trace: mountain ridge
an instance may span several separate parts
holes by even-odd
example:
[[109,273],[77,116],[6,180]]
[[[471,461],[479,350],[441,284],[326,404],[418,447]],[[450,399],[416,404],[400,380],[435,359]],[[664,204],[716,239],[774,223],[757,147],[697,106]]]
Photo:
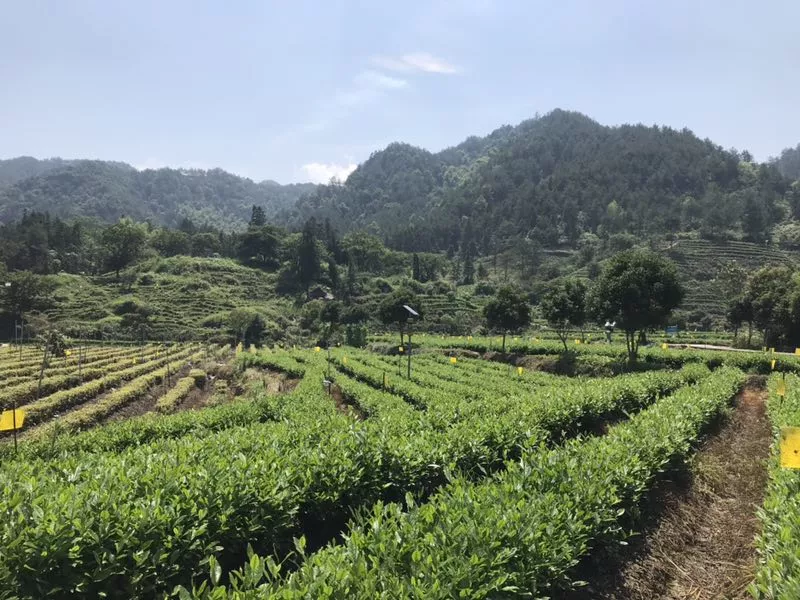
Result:
[[0,188],[0,222],[18,218],[27,210],[46,210],[62,217],[92,216],[111,221],[123,214],[172,226],[184,218],[241,229],[246,224],[252,204],[263,206],[269,220],[298,230],[308,219],[327,220],[339,230],[365,229],[383,237],[392,247],[409,250],[462,251],[471,244],[479,255],[494,252],[511,238],[535,239],[540,245],[578,247],[587,237],[629,234],[646,237],[694,232],[707,238],[740,239],[763,243],[778,223],[800,219],[800,191],[774,162],[754,163],[748,153],[728,150],[683,128],[637,125],[605,126],[581,113],[557,109],[513,125],[504,125],[484,136],[470,136],[458,144],[434,152],[398,141],[373,152],[343,181],[326,185],[259,183],[220,170],[162,169],[138,171],[129,165],[84,160],[54,168]]
[[280,184],[271,180],[258,182],[218,169],[201,170],[164,168],[139,170],[127,163],[86,159],[35,159],[29,156],[0,161],[0,223],[19,219],[25,212],[44,211],[63,218],[92,217],[111,222],[122,216],[151,221],[161,225],[176,226],[186,217],[200,224],[221,224],[240,229],[246,225],[253,205],[258,205],[273,213],[316,187],[313,183]]

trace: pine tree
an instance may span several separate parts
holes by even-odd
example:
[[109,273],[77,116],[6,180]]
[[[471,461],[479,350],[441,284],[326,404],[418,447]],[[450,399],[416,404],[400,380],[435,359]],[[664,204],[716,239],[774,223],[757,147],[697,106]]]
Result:
[[338,267],[335,258],[332,256],[330,256],[328,262],[328,275],[330,282],[331,287],[334,293],[334,296],[338,296],[340,285],[340,281]]
[[462,274],[464,284],[470,284],[474,283],[474,269],[473,248],[471,242],[467,247],[464,254]]
[[357,271],[355,262],[352,256],[349,256],[348,260],[347,271],[347,275],[346,292],[348,300],[354,296],[355,294],[357,282]]
[[301,241],[298,250],[297,265],[300,282],[307,295],[312,282],[315,281],[319,273],[320,261],[314,232],[317,225],[313,218],[307,221],[303,229]]
[[416,281],[422,281],[421,274],[420,260],[418,254],[414,253],[412,257],[412,278]]
[[251,218],[249,224],[249,226],[253,228],[265,226],[266,222],[266,215],[264,210],[262,206],[253,205],[252,208]]

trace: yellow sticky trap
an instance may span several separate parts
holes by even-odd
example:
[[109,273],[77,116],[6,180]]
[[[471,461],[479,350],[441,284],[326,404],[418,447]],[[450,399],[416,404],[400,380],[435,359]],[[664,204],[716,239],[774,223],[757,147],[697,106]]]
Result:
[[316,352],[320,352],[321,350],[322,349],[318,346],[315,346],[314,351]]
[[782,468],[800,469],[800,428],[796,427],[781,427],[780,452],[780,463]]
[[402,353],[404,352],[404,348],[403,346],[399,346],[398,349],[399,352]]
[[785,397],[786,393],[786,384],[785,379],[782,379],[778,381],[776,388],[776,393],[778,396]]
[[517,372],[518,376],[522,376],[524,370],[523,367],[519,366],[518,368],[517,366]]
[[341,360],[343,360],[343,364],[346,365],[347,365],[347,358],[346,356]]
[[800,348],[796,348],[794,354],[796,355],[800,355]]
[[450,363],[454,365],[457,363],[457,358],[455,357],[450,357]]
[[776,361],[777,360],[773,359],[771,361],[771,369],[773,370],[775,369]]
[[668,347],[667,343],[662,343],[661,347],[663,350],[667,350],[668,348]]
[[71,356],[71,351],[69,350],[65,350],[65,356],[67,357]]
[[15,429],[21,429],[24,423],[25,417],[25,410],[18,409],[16,410],[9,410],[3,411],[0,415],[0,431],[11,431]]

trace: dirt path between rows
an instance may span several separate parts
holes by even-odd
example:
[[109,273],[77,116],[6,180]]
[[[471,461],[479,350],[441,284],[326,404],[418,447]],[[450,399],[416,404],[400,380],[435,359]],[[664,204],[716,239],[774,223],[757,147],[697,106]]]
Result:
[[581,573],[590,584],[579,593],[570,595],[569,599],[626,600],[724,600],[749,598],[746,590],[754,575],[756,563],[754,539],[761,528],[755,512],[762,502],[766,480],[766,464],[771,441],[771,428],[765,410],[766,393],[763,379],[752,379],[736,399],[730,415],[700,449],[693,459],[690,473],[675,476],[657,483],[642,509],[650,518],[643,536],[633,539],[621,554],[613,557],[607,555],[589,568],[590,573]]

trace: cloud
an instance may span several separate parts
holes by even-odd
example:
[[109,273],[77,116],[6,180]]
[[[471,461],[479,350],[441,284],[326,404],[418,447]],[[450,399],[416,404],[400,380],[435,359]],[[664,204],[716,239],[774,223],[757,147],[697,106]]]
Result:
[[371,70],[361,72],[354,81],[364,86],[391,90],[396,89],[401,89],[407,87],[408,83],[406,80],[393,77]]
[[428,53],[419,52],[406,54],[398,58],[379,56],[373,57],[371,62],[375,65],[388,70],[403,72],[420,71],[431,73],[446,74],[454,74],[460,72],[460,68]]
[[353,163],[348,164],[324,163],[315,163],[303,164],[302,169],[307,175],[312,182],[319,183],[328,183],[334,177],[344,182],[348,175],[356,169],[357,164]]

